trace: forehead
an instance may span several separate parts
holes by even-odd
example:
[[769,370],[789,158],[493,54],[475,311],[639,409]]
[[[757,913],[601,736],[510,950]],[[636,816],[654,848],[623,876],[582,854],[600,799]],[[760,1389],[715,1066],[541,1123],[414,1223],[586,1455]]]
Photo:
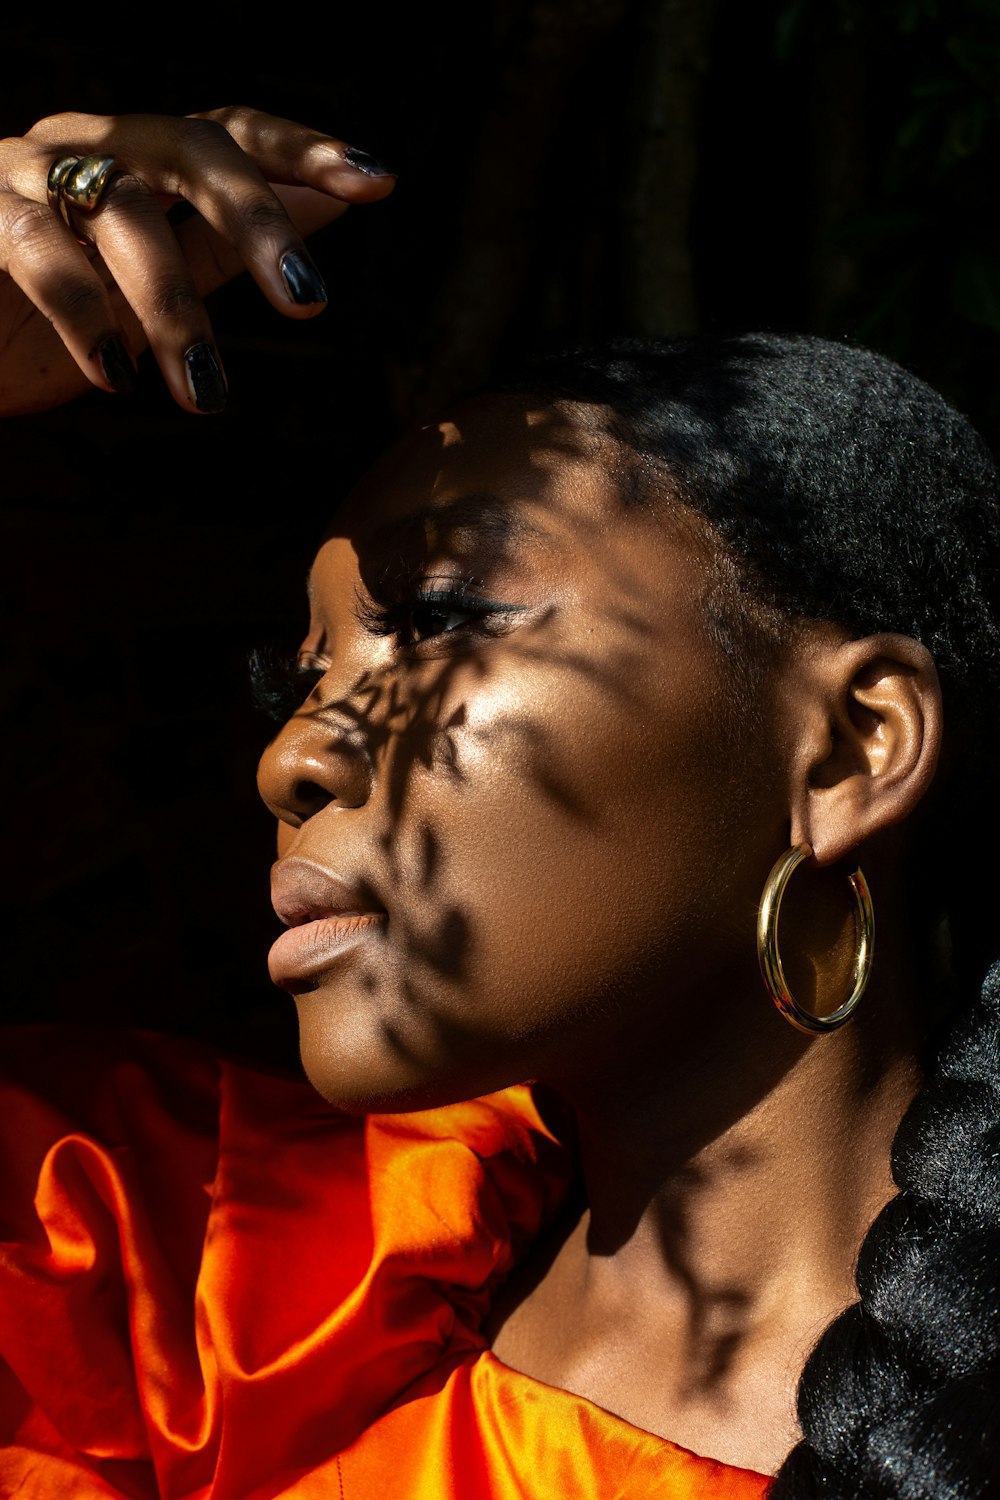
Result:
[[619,448],[603,431],[598,411],[562,403],[548,406],[521,396],[491,396],[468,402],[444,420],[417,430],[404,439],[361,481],[328,533],[350,537],[358,548],[383,550],[420,540],[431,544],[446,531],[456,542],[464,535],[496,544],[525,539],[539,541],[603,521],[621,504]]
[[542,641],[591,664],[587,670],[602,681],[615,661],[614,674],[672,676],[687,669],[711,677],[718,648],[706,610],[717,584],[718,546],[706,522],[682,502],[666,473],[649,470],[606,431],[604,410],[504,396],[466,402],[453,416],[406,436],[359,484],[330,529],[310,571],[311,626],[305,646],[322,654],[339,637],[365,663],[386,649],[387,632],[366,633],[358,603],[407,604],[425,587],[444,589],[457,585],[523,612],[530,626],[500,637],[511,657],[537,654]]
[[311,571],[309,591],[314,622],[322,623],[357,602],[357,582],[376,600],[406,597],[422,578],[451,579],[499,598],[513,590],[525,604],[541,591],[552,601],[574,599],[590,614],[631,623],[639,634],[649,634],[651,620],[663,622],[680,610],[691,615],[690,628],[704,630],[701,606],[710,590],[715,549],[705,523],[677,498],[666,475],[643,472],[638,459],[608,434],[604,409],[568,403],[545,403],[523,396],[487,396],[463,404],[452,416],[409,434],[362,480],[329,530]]

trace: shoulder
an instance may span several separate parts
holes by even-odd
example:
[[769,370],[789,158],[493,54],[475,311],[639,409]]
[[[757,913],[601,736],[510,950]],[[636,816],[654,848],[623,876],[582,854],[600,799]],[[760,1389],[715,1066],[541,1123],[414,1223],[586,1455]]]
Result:
[[[8,1034],[0,1069],[0,1172],[4,1181],[0,1285],[0,1351],[9,1369],[0,1393],[0,1432],[12,1448],[1,1464],[16,1464],[29,1431],[32,1452],[108,1476],[117,1462],[156,1463],[164,1494],[183,1493],[225,1471],[232,1493],[249,1493],[263,1471],[320,1463],[352,1441],[414,1381],[436,1365],[481,1344],[479,1330],[494,1284],[562,1199],[567,1155],[541,1120],[527,1088],[423,1114],[355,1119],[332,1109],[302,1080],[245,1066],[180,1039],[31,1027]],[[80,1456],[115,1452],[114,1462]]]

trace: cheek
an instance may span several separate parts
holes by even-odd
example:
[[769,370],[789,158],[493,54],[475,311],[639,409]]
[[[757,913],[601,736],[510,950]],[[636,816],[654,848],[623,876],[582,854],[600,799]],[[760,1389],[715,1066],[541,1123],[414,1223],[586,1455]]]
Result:
[[409,943],[410,973],[423,987],[452,987],[466,1022],[528,1031],[658,973],[714,928],[735,898],[719,875],[719,852],[751,801],[734,777],[733,732],[711,708],[714,690],[704,679],[697,700],[668,674],[634,665],[627,680],[600,685],[581,661],[570,670],[525,669],[523,661],[511,660],[509,669],[451,699],[432,753],[410,763],[406,795],[394,824],[402,877],[398,891]]

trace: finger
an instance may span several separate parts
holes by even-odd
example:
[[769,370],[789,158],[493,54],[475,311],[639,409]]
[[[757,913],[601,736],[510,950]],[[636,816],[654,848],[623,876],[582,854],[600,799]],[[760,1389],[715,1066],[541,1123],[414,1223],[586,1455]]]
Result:
[[351,203],[371,202],[385,197],[394,189],[396,176],[390,167],[368,152],[300,124],[244,107],[228,107],[192,117],[212,120],[222,125],[243,151],[252,158],[262,175],[270,182],[289,186],[308,187]]
[[[118,291],[137,320],[142,342],[149,344],[175,400],[186,409],[206,413],[224,408],[227,385],[208,316],[184,255],[150,187],[132,173],[120,171],[110,179],[95,209],[86,215],[74,208],[70,213],[74,225],[98,250],[114,290]],[[59,227],[60,221],[48,206],[41,207],[50,164],[59,154],[33,138],[0,144],[0,176],[24,198],[37,200],[41,214]],[[73,122],[93,120],[101,117],[72,116],[59,118]],[[49,128],[57,122],[52,119],[42,123]]]
[[219,411],[225,406],[226,384],[209,317],[181,247],[148,185],[124,171],[111,180],[97,209],[87,217],[84,228],[96,246],[111,278],[136,316],[176,402],[187,409],[204,413]]
[[[199,216],[193,216],[174,226],[174,231],[181,246],[200,294],[204,297],[246,269],[240,253]],[[280,187],[275,191],[290,218],[302,234],[308,234],[346,213],[348,205],[309,189]],[[306,317],[321,308],[305,308]]]
[[104,284],[65,225],[46,207],[8,192],[0,192],[0,269],[9,274],[30,301],[47,317],[88,382],[111,393],[133,390],[137,372],[122,329]]
[[[184,235],[199,260],[195,279],[207,291],[246,265],[274,307],[289,316],[310,317],[325,306],[326,292],[301,237],[272,188],[220,119],[131,116],[112,121],[99,116],[63,115],[39,123],[24,141],[31,158],[16,157],[8,172],[24,195],[40,197],[42,179],[55,155],[71,140],[73,152],[111,153],[119,165],[136,173],[163,202],[185,198],[237,253],[235,259],[208,236]],[[391,189],[393,179],[374,176],[367,156],[363,170],[350,165],[351,148],[303,127],[249,110],[219,111],[250,145],[260,149],[268,168],[298,184],[308,179],[323,186],[330,208],[322,217],[328,220],[344,210],[348,201],[383,196]]]
[[392,170],[368,152],[300,124],[245,107],[234,106],[179,118],[143,115],[113,117],[66,112],[39,121],[23,138],[49,160],[58,152],[113,155],[121,165],[141,176],[156,192],[177,193],[174,171],[188,139],[197,142],[197,134],[190,129],[200,121],[219,123],[251,158],[267,181],[294,186],[306,186],[349,203],[369,202],[389,195],[396,182]]
[[[110,154],[126,174],[114,179],[87,226],[118,286],[108,289],[115,304],[119,288],[151,344],[177,401],[200,410],[218,409],[224,393],[224,377],[199,292],[218,284],[246,263],[273,304],[288,315],[311,316],[322,308],[322,286],[290,217],[248,154],[253,152],[285,192],[306,203],[312,224],[343,212],[348,203],[375,199],[392,190],[393,176],[368,155],[307,128],[250,110],[230,109],[184,120],[153,116],[111,117],[76,115],[55,116],[41,122],[22,141],[0,141],[0,189],[11,186],[18,196],[43,204],[48,168],[60,154]],[[183,226],[184,247],[194,256],[194,267],[188,267],[154,197],[188,199],[206,221]],[[72,355],[80,358],[78,333]]]
[[[377,200],[393,189],[395,176],[372,156],[304,126],[246,108],[228,108],[176,121],[177,138],[173,156],[177,165],[171,178],[160,184],[176,197],[188,200],[225,245],[196,225],[186,225],[182,238],[199,286],[207,291],[222,283],[245,265],[276,309],[290,316],[311,317],[325,305],[327,294],[302,238],[282,199],[294,195],[302,229],[307,232],[341,215],[349,204]],[[279,183],[283,191],[276,192],[270,184]]]
[[[218,261],[220,270],[229,271],[245,265],[276,310],[292,316],[312,316],[326,304],[327,292],[304,242],[275,193],[254,164],[221,123],[201,118],[177,122],[181,128],[172,180],[165,184],[170,192],[192,204],[202,218],[236,253],[236,261],[223,252]],[[347,205],[336,200],[336,207],[343,212]]]

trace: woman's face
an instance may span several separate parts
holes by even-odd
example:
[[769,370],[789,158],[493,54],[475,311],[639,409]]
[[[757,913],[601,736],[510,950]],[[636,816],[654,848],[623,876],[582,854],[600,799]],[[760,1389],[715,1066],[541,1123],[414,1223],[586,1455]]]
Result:
[[316,559],[310,580],[311,624],[299,660],[323,672],[310,695],[268,748],[259,768],[262,795],[281,821],[273,890],[279,915],[294,925],[272,951],[272,976],[297,999],[305,1069],[320,1092],[346,1107],[417,1107],[485,1092],[530,1076],[567,1086],[612,1065],[633,1069],[701,1024],[700,992],[728,993],[754,981],[753,916],[762,881],[788,839],[778,723],[764,705],[738,706],[731,663],[708,629],[704,600],[712,580],[706,544],[690,516],[627,501],[615,476],[615,446],[583,412],[508,397],[481,399],[403,444],[362,484]]

